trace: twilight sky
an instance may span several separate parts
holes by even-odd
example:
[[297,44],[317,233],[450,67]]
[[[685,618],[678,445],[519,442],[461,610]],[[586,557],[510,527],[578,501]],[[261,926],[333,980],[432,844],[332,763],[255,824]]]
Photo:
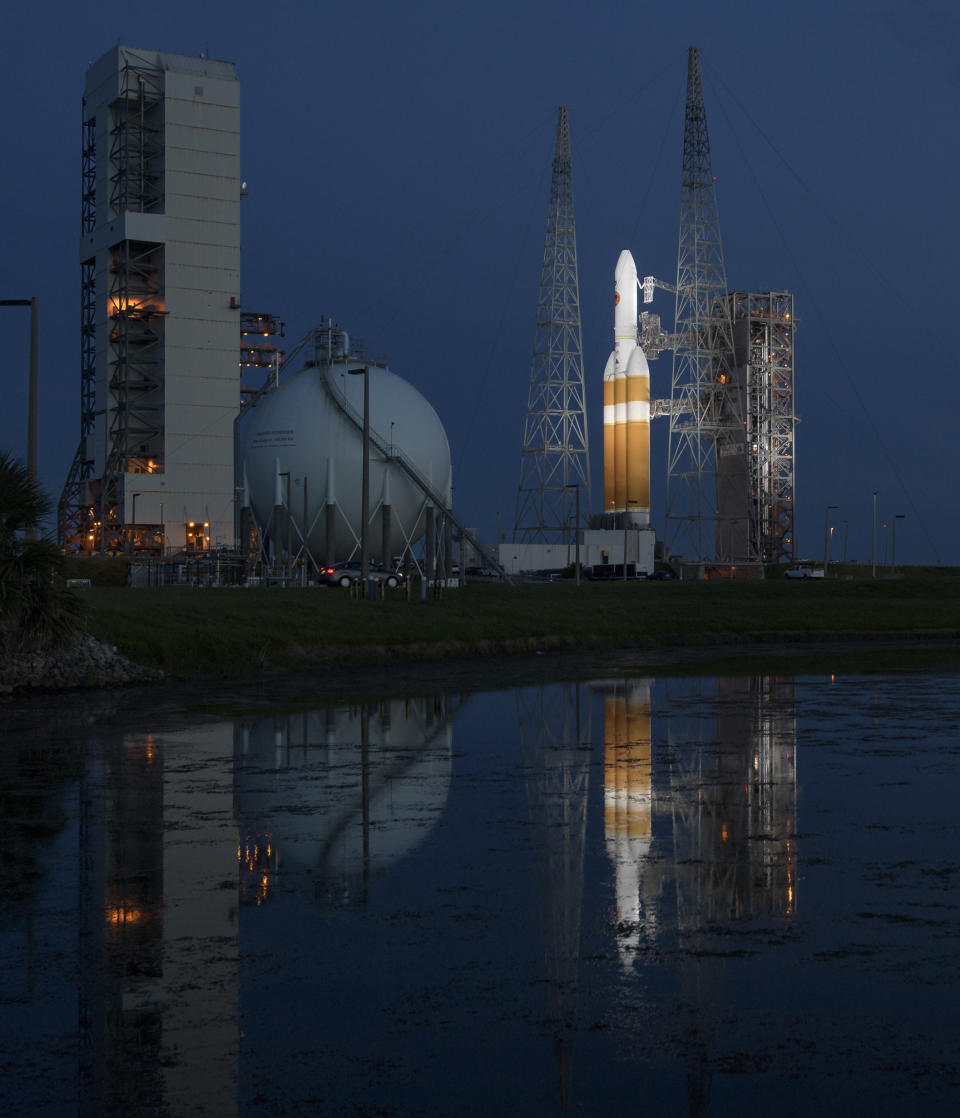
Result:
[[[822,558],[825,505],[836,505],[833,556],[871,561],[872,491],[878,490],[881,525],[897,515],[897,562],[960,564],[960,522],[954,461],[960,398],[955,352],[958,148],[956,122],[960,88],[960,9],[950,0],[816,0],[778,7],[749,4],[620,5],[522,0],[319,3],[183,2],[149,6],[117,0],[111,5],[16,5],[3,16],[6,161],[0,181],[2,298],[40,297],[40,471],[45,487],[58,496],[79,436],[79,206],[81,97],[86,66],[117,42],[233,61],[241,79],[243,174],[243,306],[276,314],[287,323],[287,348],[329,315],[425,394],[445,424],[453,455],[455,508],[489,542],[512,531],[558,104],[569,107],[595,512],[602,498],[601,375],[613,336],[612,273],[621,248],[631,248],[640,273],[675,280],[687,47],[699,45],[728,279],[732,289],[793,291],[796,299],[797,541],[799,554]],[[6,406],[0,412],[0,448],[25,455],[29,311],[4,308]],[[663,531],[666,420],[653,423],[653,522]],[[650,362],[654,396],[669,395],[670,357]],[[651,309],[672,323],[673,297],[659,292]],[[880,560],[892,533],[880,527]]]

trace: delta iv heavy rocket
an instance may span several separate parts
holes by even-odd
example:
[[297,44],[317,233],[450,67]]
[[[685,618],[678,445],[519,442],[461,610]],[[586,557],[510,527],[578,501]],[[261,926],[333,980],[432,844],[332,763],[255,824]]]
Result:
[[615,272],[615,307],[614,320],[615,346],[606,363],[604,374],[604,513],[624,513],[624,522],[637,527],[648,527],[650,511],[650,403],[648,362],[639,343],[637,306],[638,274],[632,254],[626,249],[620,253]]

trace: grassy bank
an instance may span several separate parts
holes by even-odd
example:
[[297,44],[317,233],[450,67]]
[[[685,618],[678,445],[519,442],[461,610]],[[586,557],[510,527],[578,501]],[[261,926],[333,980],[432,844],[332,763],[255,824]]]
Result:
[[727,646],[741,642],[773,642],[960,637],[960,578],[952,573],[915,572],[899,580],[646,582],[584,584],[562,583],[506,586],[478,584],[446,591],[441,601],[392,591],[383,602],[356,601],[338,589],[175,589],[149,590],[95,587],[86,592],[89,631],[140,664],[160,668],[175,678],[201,675],[240,676],[264,666],[303,667],[332,663],[354,666],[394,659],[409,661],[563,648],[660,647],[695,644]]

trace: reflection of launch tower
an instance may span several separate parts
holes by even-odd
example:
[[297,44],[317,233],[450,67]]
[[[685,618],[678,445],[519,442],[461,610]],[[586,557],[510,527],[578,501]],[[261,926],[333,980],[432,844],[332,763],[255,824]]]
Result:
[[707,927],[711,922],[762,916],[793,916],[795,909],[795,856],[792,836],[796,828],[796,735],[792,684],[765,677],[737,677],[717,680],[716,745],[712,768],[708,768],[711,750],[705,745],[699,748],[695,771],[684,764],[673,771],[674,847],[676,862],[683,862],[686,885],[678,886],[679,926],[687,931]]
[[736,677],[717,680],[720,705],[718,720],[718,772],[729,773],[729,780],[722,780],[721,787],[729,790],[724,817],[720,819],[718,837],[723,844],[730,841],[733,829],[737,827],[736,845],[749,856],[741,859],[746,867],[728,904],[729,915],[792,917],[795,913],[796,856],[795,849],[797,778],[796,735],[793,682],[772,677]]
[[[236,879],[236,833],[231,821],[231,727],[217,726],[182,734],[128,735],[108,751],[101,766],[92,766],[85,780],[81,810],[80,979],[79,984],[81,1115],[93,1117],[108,1113],[144,1114],[161,1101],[174,1113],[229,1118],[236,1114],[238,1021],[236,891],[221,886]],[[189,762],[183,762],[176,747],[189,744]]]
[[318,903],[361,899],[371,878],[421,843],[442,812],[450,785],[453,700],[429,697],[257,720],[240,727],[228,721],[185,731],[125,736],[88,765],[80,799],[80,976],[78,984],[80,1113],[83,1118],[164,1113],[232,1118],[238,1113],[243,1069],[239,1066],[242,913],[272,900],[280,874],[288,891],[302,884]]
[[582,747],[586,737],[578,683],[518,692],[519,723],[523,745],[527,798],[534,838],[545,965],[551,993],[559,1092],[563,1106],[571,1099],[574,1028],[578,977],[589,766],[589,749]]
[[[759,676],[718,680],[717,700],[705,695],[695,706],[694,737],[679,713],[665,727],[651,720],[650,681],[592,684],[604,693],[605,781],[605,833],[616,876],[619,940],[622,949],[635,949],[642,935],[659,938],[674,933],[696,933],[718,921],[761,916],[790,917],[795,913],[796,733],[791,684]],[[662,906],[666,896],[675,896],[675,917]]]
[[666,954],[677,954],[681,998],[671,1015],[671,1027],[679,1038],[686,1057],[689,1113],[706,1114],[711,1088],[710,1053],[722,986],[725,943],[717,944],[715,935],[726,936],[731,921],[792,917],[795,911],[796,733],[791,685],[772,679],[718,680],[716,697],[703,689],[703,681],[676,681],[665,727],[650,720],[649,682],[594,683],[604,694],[606,841],[616,871],[617,943],[625,970]]

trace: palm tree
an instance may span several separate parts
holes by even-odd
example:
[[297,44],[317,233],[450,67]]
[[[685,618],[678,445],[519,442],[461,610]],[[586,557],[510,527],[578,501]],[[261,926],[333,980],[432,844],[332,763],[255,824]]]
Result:
[[52,502],[22,463],[7,452],[0,452],[0,648],[8,650],[29,645],[40,646],[61,643],[80,627],[82,608],[78,597],[62,586],[63,556],[51,539],[36,537],[42,522],[52,509]]

